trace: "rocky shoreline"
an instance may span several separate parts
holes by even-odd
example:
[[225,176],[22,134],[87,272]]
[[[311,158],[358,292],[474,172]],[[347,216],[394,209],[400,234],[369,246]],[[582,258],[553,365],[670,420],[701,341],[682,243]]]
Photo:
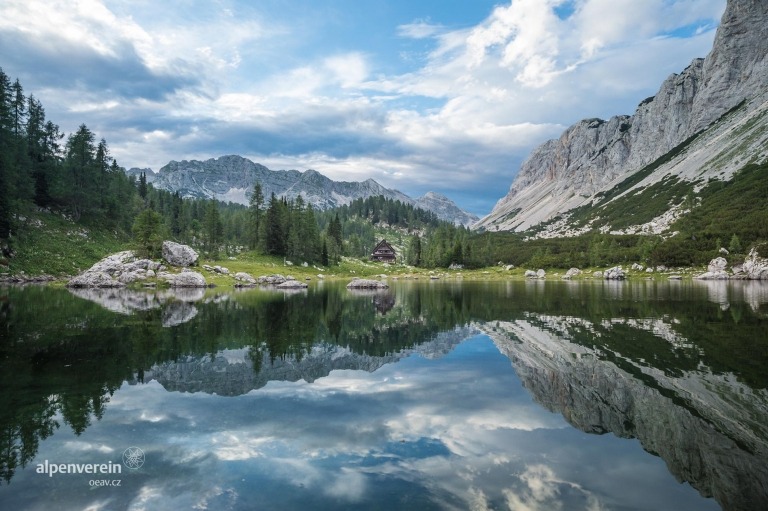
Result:
[[[275,273],[256,277],[244,271],[231,271],[224,266],[203,264],[198,267],[199,256],[191,247],[167,241],[163,243],[163,257],[159,260],[140,258],[135,252],[128,250],[109,255],[76,276],[55,275],[0,274],[0,285],[50,284],[64,281],[69,288],[122,288],[127,286],[138,287],[202,288],[228,284],[222,281],[223,276],[235,288],[269,287],[283,289],[303,289],[309,287],[305,281],[313,280],[315,276],[300,275],[298,279],[294,276]],[[743,263],[730,264],[724,256],[730,255],[725,249],[720,249],[721,255],[710,261],[705,272],[697,273],[695,268],[646,267],[638,263],[626,267],[616,266],[603,270],[594,271],[571,268],[564,273],[547,274],[544,269],[526,271],[518,277],[534,280],[544,280],[551,277],[567,280],[624,280],[641,278],[650,279],[666,276],[670,280],[694,279],[699,280],[768,280],[768,259],[760,256],[757,249],[752,248]],[[377,280],[363,279],[350,275],[352,279],[348,288],[385,288],[387,283]],[[495,280],[490,268],[480,268],[473,277]],[[442,273],[442,277],[472,278],[472,272]],[[514,267],[500,267],[494,277],[517,278],[506,271]],[[321,273],[316,275],[317,280],[323,280],[327,277],[343,278],[347,275],[325,275]],[[391,278],[419,279],[414,274]],[[207,279],[206,275],[214,278],[213,283]]]

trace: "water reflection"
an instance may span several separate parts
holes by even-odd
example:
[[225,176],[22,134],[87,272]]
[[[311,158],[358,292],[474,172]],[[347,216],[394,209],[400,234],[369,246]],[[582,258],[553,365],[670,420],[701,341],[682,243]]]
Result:
[[[661,462],[641,449],[661,457],[675,479],[690,482],[703,497],[713,496],[724,509],[762,509],[767,501],[768,385],[767,287],[761,283],[538,282],[397,284],[385,292],[353,293],[330,282],[295,294],[257,290],[232,292],[108,291],[75,293],[38,288],[3,290],[0,414],[3,477],[11,485],[0,487],[0,500],[22,508],[31,488],[41,485],[31,468],[35,460],[117,450],[115,437],[144,446],[155,458],[156,466],[136,477],[124,490],[108,493],[121,508],[141,501],[160,508],[199,507],[245,509],[259,497],[287,508],[357,508],[397,497],[401,508],[568,508],[703,509],[714,505],[672,480]],[[42,499],[51,492],[77,509],[94,503],[70,488],[45,486]]]

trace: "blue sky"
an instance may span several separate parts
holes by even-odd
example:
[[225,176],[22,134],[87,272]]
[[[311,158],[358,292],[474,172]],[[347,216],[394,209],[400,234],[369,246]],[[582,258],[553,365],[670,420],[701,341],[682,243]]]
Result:
[[132,0],[4,0],[0,5],[0,67],[44,103],[48,117],[70,133],[82,122],[107,140],[120,165],[159,168],[170,160],[203,159],[238,153],[275,169],[315,169],[336,180],[374,180],[416,197],[431,189],[445,194],[469,211],[485,215],[507,191],[521,163],[534,146],[557,136],[569,125],[582,118],[631,113],[642,99],[655,93],[663,79],[709,51],[726,0],[520,0],[502,1],[264,0],[256,1]]

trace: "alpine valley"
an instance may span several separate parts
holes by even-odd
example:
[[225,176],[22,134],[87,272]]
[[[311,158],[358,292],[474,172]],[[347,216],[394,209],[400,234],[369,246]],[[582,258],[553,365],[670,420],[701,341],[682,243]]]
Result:
[[[620,115],[607,119],[585,119],[568,128],[558,140],[551,140],[536,148],[522,165],[507,194],[475,227],[482,230],[526,232],[529,238],[571,237],[590,232],[618,234],[660,234],[667,238],[687,230],[683,219],[687,213],[704,217],[698,225],[710,225],[712,219],[729,217],[728,208],[740,209],[737,219],[764,209],[765,200],[754,196],[768,177],[768,41],[767,33],[768,3],[763,0],[729,0],[710,53],[703,59],[696,59],[683,71],[666,79],[655,96],[642,100],[633,115]],[[752,242],[765,236],[747,236]],[[746,193],[732,193],[741,186]]]
[[250,194],[257,180],[261,184],[264,195],[268,197],[273,193],[282,198],[294,199],[299,196],[314,208],[323,210],[349,204],[355,199],[381,196],[433,212],[438,218],[460,225],[469,226],[478,220],[477,216],[462,210],[446,197],[432,191],[415,200],[397,190],[387,189],[372,179],[361,182],[342,182],[334,181],[312,169],[303,172],[296,170],[271,170],[264,166],[237,155],[229,155],[203,161],[171,161],[155,174],[149,169],[132,168],[127,171],[129,175],[138,176],[143,172],[155,188],[179,193],[183,198],[203,198],[243,204],[248,204]]

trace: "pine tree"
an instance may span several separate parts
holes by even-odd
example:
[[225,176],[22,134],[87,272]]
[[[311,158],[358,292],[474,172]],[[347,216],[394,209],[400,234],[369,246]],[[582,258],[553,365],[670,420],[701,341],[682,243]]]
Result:
[[329,265],[329,257],[327,243],[327,241],[324,237],[322,241],[321,257],[320,261],[323,266],[326,267]]
[[265,250],[267,254],[276,255],[285,255],[285,234],[283,215],[284,204],[272,192],[265,217]]
[[260,243],[261,227],[263,213],[264,199],[262,188],[260,183],[257,181],[254,186],[254,190],[249,201],[249,206],[253,224],[251,232],[251,236],[250,245],[252,249],[257,249]]
[[223,237],[223,226],[216,201],[212,199],[208,202],[205,213],[204,226],[203,226],[205,245],[208,252],[214,256],[218,254],[218,249]]
[[140,256],[152,258],[159,257],[162,244],[162,217],[157,213],[150,209],[145,209],[136,218],[132,230],[134,235],[134,239]]
[[139,178],[138,187],[138,191],[139,195],[142,199],[146,199],[148,191],[147,183],[146,174],[145,172],[141,172]]
[[77,220],[84,214],[89,214],[92,210],[96,199],[92,193],[93,185],[96,180],[94,174],[95,149],[94,142],[95,136],[83,123],[76,132],[68,138],[66,146],[67,187],[66,200],[69,208]]

